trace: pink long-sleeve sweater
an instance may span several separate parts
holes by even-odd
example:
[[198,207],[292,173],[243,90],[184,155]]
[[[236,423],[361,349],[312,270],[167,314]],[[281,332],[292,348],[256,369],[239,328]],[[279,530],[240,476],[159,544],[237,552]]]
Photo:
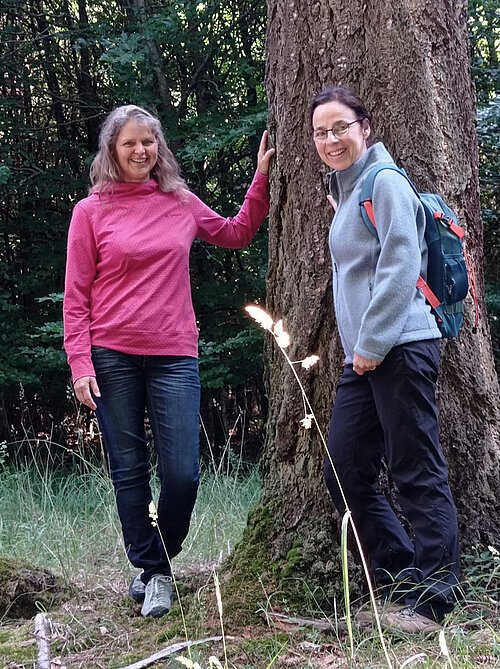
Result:
[[76,204],[69,229],[64,304],[64,343],[74,382],[80,377],[96,375],[91,358],[91,346],[102,346],[130,354],[198,356],[198,332],[192,303],[189,270],[189,255],[193,240],[197,238],[227,248],[242,248],[250,242],[269,211],[269,186],[268,177],[257,172],[240,210],[234,218],[224,218],[212,210],[191,192],[186,192],[184,201],[177,195],[160,191],[157,182],[115,184],[112,195],[93,194]]

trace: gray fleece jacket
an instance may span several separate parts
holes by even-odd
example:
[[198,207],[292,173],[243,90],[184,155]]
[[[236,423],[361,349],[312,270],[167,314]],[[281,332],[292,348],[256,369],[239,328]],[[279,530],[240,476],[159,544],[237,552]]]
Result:
[[359,201],[363,182],[370,167],[376,164],[394,162],[382,143],[376,143],[346,170],[333,172],[330,183],[332,194],[338,205],[330,230],[329,241],[333,264],[333,283],[336,318],[347,364],[352,363],[354,353],[380,362],[394,346],[413,341],[441,338],[441,334],[423,295],[415,287],[420,274],[426,279],[427,249],[424,238],[425,222],[423,209],[418,199],[403,176],[392,170],[382,170],[375,179],[372,199],[377,225],[377,238],[368,230],[361,217]]

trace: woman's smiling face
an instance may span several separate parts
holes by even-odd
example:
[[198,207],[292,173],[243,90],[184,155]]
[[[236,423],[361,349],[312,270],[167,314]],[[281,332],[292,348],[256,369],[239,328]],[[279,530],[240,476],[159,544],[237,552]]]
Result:
[[158,155],[158,143],[155,136],[146,124],[142,124],[138,123],[134,120],[130,120],[123,127],[117,137],[115,148],[115,155],[120,171],[123,182],[144,182],[149,180],[151,172],[157,161]]
[[[345,170],[360,158],[367,149],[366,141],[370,134],[370,125],[367,119],[360,120],[350,107],[337,101],[331,101],[319,105],[315,108],[312,119],[313,132],[318,135],[317,131],[326,131],[326,137],[322,139],[315,138],[316,149],[322,161],[334,170]],[[346,132],[337,138],[332,131],[340,126],[349,124]]]

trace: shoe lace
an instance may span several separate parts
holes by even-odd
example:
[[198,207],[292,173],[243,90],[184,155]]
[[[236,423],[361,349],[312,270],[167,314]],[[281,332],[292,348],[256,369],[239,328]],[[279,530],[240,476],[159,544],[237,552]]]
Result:
[[153,583],[153,597],[158,597],[160,598],[164,596],[170,595],[172,577],[160,575],[155,577]]
[[416,612],[410,607],[405,607],[399,611],[399,616],[410,619],[411,618],[415,618],[416,614]]

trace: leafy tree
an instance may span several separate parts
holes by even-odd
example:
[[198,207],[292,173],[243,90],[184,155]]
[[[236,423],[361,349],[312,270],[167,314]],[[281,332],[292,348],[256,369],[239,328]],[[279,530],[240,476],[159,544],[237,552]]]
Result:
[[500,371],[500,205],[499,197],[500,187],[500,55],[500,10],[496,1],[469,0],[469,37],[471,45],[472,70],[476,87],[478,106],[478,136],[480,156],[480,177],[482,216],[484,231],[484,264],[488,313],[497,370]]
[[[2,277],[0,308],[9,321],[0,338],[0,392],[3,398],[3,428],[9,438],[7,426],[20,423],[18,394],[21,382],[26,402],[35,404],[42,415],[48,410],[57,424],[67,409],[64,401],[67,370],[61,350],[60,301],[46,297],[62,291],[66,232],[73,204],[86,193],[88,164],[96,148],[100,119],[116,105],[133,102],[158,112],[169,139],[180,160],[189,185],[214,208],[229,215],[240,205],[254,167],[259,134],[265,125],[264,62],[264,4],[262,0],[148,3],[141,0],[81,0],[77,3],[48,0],[4,0],[0,20],[0,56],[5,67],[0,112],[0,195],[3,204],[0,222],[0,273]],[[203,359],[203,377],[208,387],[244,384],[251,367],[246,360],[257,360],[249,375],[257,386],[260,382],[260,343],[254,334],[237,336],[246,327],[240,309],[246,298],[262,295],[266,258],[263,230],[252,248],[241,252],[214,249],[200,243],[194,248],[192,268],[195,301],[203,334],[202,350],[210,354]]]
[[500,88],[500,13],[497,0],[469,0],[468,7],[468,23],[469,39],[471,46],[471,58],[472,74],[475,84],[479,103],[487,103]]

